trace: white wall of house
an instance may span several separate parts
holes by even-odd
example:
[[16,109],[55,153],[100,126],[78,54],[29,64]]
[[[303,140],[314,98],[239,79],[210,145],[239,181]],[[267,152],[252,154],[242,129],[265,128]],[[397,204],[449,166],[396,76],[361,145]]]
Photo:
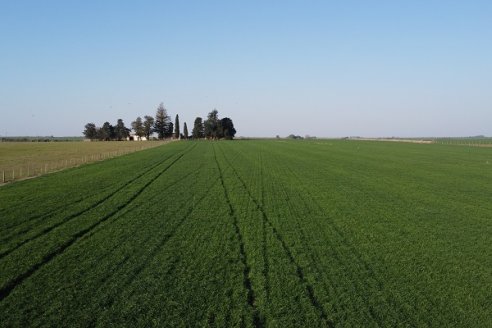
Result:
[[144,135],[144,137],[139,137],[136,135],[132,134],[131,133],[129,137],[127,137],[127,141],[147,141],[147,139]]

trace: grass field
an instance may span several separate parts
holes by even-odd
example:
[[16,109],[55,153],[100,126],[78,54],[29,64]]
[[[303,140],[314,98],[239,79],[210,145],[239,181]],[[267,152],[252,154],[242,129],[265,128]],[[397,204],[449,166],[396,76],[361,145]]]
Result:
[[121,155],[136,151],[161,145],[163,142],[91,142],[73,141],[71,142],[0,142],[0,183],[12,181],[40,175],[59,170]]
[[490,327],[492,322],[492,150],[488,148],[359,141],[235,141],[231,142],[178,142],[28,180],[13,183],[0,188],[0,309],[2,326],[91,326],[105,327],[112,326],[307,327]]

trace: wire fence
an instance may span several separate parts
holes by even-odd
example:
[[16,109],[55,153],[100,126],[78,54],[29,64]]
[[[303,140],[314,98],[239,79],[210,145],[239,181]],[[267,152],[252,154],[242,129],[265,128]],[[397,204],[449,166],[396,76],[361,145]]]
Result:
[[151,143],[147,144],[142,144],[135,147],[121,149],[108,152],[104,152],[88,154],[78,157],[37,162],[26,162],[17,164],[6,168],[2,168],[0,174],[0,184],[4,184],[20,180],[36,177],[50,173],[59,171],[70,168],[76,167],[81,165],[104,160],[151,148],[161,145],[162,143],[158,144]]
[[482,138],[438,138],[434,139],[434,142],[439,144],[450,145],[468,146],[475,147],[492,147],[492,138],[484,137]]

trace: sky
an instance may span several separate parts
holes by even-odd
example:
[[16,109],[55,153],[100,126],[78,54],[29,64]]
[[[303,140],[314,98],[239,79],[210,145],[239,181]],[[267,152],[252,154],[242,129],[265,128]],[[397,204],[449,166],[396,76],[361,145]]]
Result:
[[153,115],[162,101],[172,119],[179,113],[181,125],[186,121],[190,130],[196,116],[204,117],[215,108],[221,117],[231,117],[239,136],[260,137],[286,136],[292,134],[326,137],[362,136],[369,137],[400,137],[492,135],[492,1],[393,1],[288,1],[112,1],[46,1],[0,0],[0,136],[80,136],[87,122],[102,125],[106,120],[114,124],[121,117],[128,127],[137,116]]

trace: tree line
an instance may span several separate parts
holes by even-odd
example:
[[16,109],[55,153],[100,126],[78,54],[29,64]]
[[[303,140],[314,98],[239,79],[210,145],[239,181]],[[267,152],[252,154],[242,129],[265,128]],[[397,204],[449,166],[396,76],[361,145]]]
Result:
[[[177,139],[214,139],[212,140],[225,139],[232,140],[236,133],[233,122],[230,118],[227,117],[220,119],[218,115],[218,111],[215,109],[208,114],[205,122],[200,116],[195,119],[191,135],[189,134],[186,121],[183,126],[183,133],[180,129],[179,115],[176,115],[174,125],[162,102],[158,107],[155,116],[145,115],[143,119],[139,116],[135,121],[131,122],[131,128],[127,128],[122,119],[118,119],[114,126],[108,122],[99,127],[92,123],[87,123],[83,132],[84,136],[88,139],[93,140],[108,141],[115,140],[119,141],[123,140],[127,140],[132,137],[142,140],[149,140],[157,133],[157,139],[161,140],[170,138]],[[130,134],[133,130],[134,134]]]

